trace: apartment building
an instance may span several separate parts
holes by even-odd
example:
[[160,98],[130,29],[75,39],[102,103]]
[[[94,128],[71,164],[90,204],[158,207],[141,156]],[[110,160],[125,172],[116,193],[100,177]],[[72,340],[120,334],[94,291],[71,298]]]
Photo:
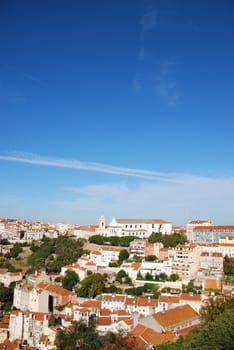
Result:
[[203,227],[210,227],[211,225],[211,221],[207,220],[192,220],[188,222],[186,226],[186,233],[188,241],[191,243],[193,242],[193,232],[194,228],[198,226]]
[[158,257],[159,257],[161,247],[162,248],[163,248],[163,244],[158,242],[159,243],[149,243],[148,240],[142,240],[138,239],[131,242],[130,241],[129,249],[130,253],[130,257],[137,256],[144,258],[145,257],[150,255],[154,255]]
[[178,274],[181,280],[185,283],[189,282],[191,280],[196,278],[197,272],[199,270],[200,266],[200,259],[201,247],[197,245],[193,244],[189,244],[187,245],[179,245],[174,249],[175,254],[173,259],[172,268],[172,273],[174,273]]
[[222,253],[216,252],[202,252],[200,256],[200,268],[206,277],[207,276],[212,276],[221,277],[223,273],[223,257]]
[[230,236],[234,237],[234,226],[232,225],[225,225],[221,226],[220,225],[216,226],[195,226],[191,235],[191,239],[193,243],[219,243],[219,241],[220,237],[225,236]]

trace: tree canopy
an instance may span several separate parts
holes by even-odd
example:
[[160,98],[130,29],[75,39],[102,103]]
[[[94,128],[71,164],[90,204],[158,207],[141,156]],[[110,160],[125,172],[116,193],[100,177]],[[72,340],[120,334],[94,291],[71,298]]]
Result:
[[150,236],[148,240],[151,243],[161,242],[165,248],[174,247],[178,245],[179,244],[184,244],[187,242],[187,238],[185,234],[177,233],[172,234],[168,235],[162,235],[161,233],[153,232]]
[[105,276],[99,273],[94,273],[84,278],[80,283],[80,287],[76,289],[76,292],[79,297],[93,298],[97,295],[102,293],[105,287]]
[[62,287],[68,290],[72,290],[74,286],[78,283],[79,279],[79,278],[76,272],[71,270],[67,270],[64,277],[62,279]]
[[85,252],[82,247],[84,243],[82,239],[74,239],[70,237],[64,236],[60,236],[55,239],[51,239],[47,238],[43,240],[39,246],[36,249],[34,244],[31,248],[34,252],[29,256],[27,262],[30,267],[36,269],[44,268],[50,272],[61,272],[61,267],[70,264],[74,262]]
[[89,238],[89,242],[101,245],[108,245],[119,246],[128,247],[131,241],[132,241],[137,238],[136,237],[130,236],[119,237],[115,236],[105,237],[101,235],[94,235]]

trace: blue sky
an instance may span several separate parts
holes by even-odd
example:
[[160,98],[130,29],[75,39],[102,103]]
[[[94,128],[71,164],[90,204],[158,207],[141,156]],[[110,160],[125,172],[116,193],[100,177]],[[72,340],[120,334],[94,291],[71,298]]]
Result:
[[182,1],[170,0],[99,0],[58,0],[54,1],[40,0],[5,0],[0,2],[0,106],[1,126],[0,149],[0,217],[15,217],[23,219],[86,224],[96,223],[99,215],[104,214],[108,221],[113,217],[163,218],[176,224],[184,224],[187,220],[199,218],[212,220],[214,224],[233,224],[234,216],[234,136],[234,3],[230,0]]

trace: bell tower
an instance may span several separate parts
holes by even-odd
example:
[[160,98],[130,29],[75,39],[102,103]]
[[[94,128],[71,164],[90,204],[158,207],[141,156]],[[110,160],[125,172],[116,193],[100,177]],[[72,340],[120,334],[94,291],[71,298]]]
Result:
[[101,215],[99,219],[99,229],[104,229],[106,225],[105,224],[105,219],[104,215]]

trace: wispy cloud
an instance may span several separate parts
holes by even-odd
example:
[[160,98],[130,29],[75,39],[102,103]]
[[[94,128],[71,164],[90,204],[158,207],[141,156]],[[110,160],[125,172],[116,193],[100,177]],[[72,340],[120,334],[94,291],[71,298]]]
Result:
[[160,66],[158,75],[156,81],[156,90],[161,99],[169,106],[173,107],[177,104],[180,96],[179,89],[176,80],[172,78],[176,65],[177,67],[178,61],[178,60],[174,58],[172,58],[163,61]]
[[145,11],[140,21],[140,43],[139,58],[140,60],[144,60],[145,59],[147,55],[145,45],[145,39],[148,32],[152,31],[155,27],[157,22],[156,17],[156,11],[154,7],[150,4]]
[[[113,215],[127,217],[161,217],[176,223],[182,223],[191,218],[205,218],[212,219],[219,223],[233,223],[234,176],[200,176],[183,173],[167,173],[149,170],[127,168],[93,162],[85,162],[56,158],[43,157],[33,154],[15,153],[0,154],[0,160],[14,162],[44,166],[82,170],[94,172],[100,172],[122,176],[122,182],[91,184],[81,187],[74,185],[63,187],[56,193],[56,199],[60,193],[61,199],[55,200],[49,199],[45,193],[44,206],[40,206],[41,215],[46,217],[50,211],[52,216],[57,216],[57,220],[75,220],[81,223],[90,223],[103,211],[109,220]],[[23,210],[23,206],[17,209],[17,203],[14,204],[15,198],[0,198],[0,204],[2,201],[2,213],[8,202],[10,208],[7,212],[12,212],[13,206],[15,214],[22,209],[22,214],[31,211],[30,207],[37,207],[37,202]],[[128,182],[129,177],[137,177],[138,181]]]
[[[53,167],[57,167],[90,171],[124,176],[129,177],[134,177],[156,182],[161,182],[182,184],[186,182],[191,185],[208,182],[219,183],[220,179],[215,177],[212,178],[203,176],[196,176],[191,174],[177,173],[168,173],[151,170],[122,167],[111,165],[94,162],[83,161],[59,158],[55,158],[36,155],[31,153],[19,152],[7,152],[0,154],[0,160],[5,161],[16,162],[28,164],[46,166]],[[223,179],[221,179],[222,183],[223,183]]]
[[17,162],[30,164],[47,166],[68,168],[99,172],[126,176],[142,178],[155,181],[160,179],[166,181],[171,181],[169,176],[163,173],[158,172],[149,170],[121,167],[110,165],[93,162],[85,162],[77,160],[73,160],[57,158],[53,158],[40,156],[34,154],[21,152],[12,152],[4,154],[0,154],[0,160],[7,161]]
[[233,224],[233,207],[232,205],[234,193],[234,177],[230,178],[209,178],[201,177],[197,178],[184,175],[179,175],[179,182],[169,183],[143,182],[138,183],[135,187],[130,187],[124,182],[109,184],[101,184],[78,187],[68,188],[68,192],[73,192],[76,198],[58,201],[56,204],[62,208],[79,212],[81,218],[85,218],[88,214],[96,218],[102,211],[109,220],[112,216],[133,217],[144,217],[163,218],[178,224],[184,224],[187,220],[195,218],[205,218],[210,219],[219,224],[227,223]]

